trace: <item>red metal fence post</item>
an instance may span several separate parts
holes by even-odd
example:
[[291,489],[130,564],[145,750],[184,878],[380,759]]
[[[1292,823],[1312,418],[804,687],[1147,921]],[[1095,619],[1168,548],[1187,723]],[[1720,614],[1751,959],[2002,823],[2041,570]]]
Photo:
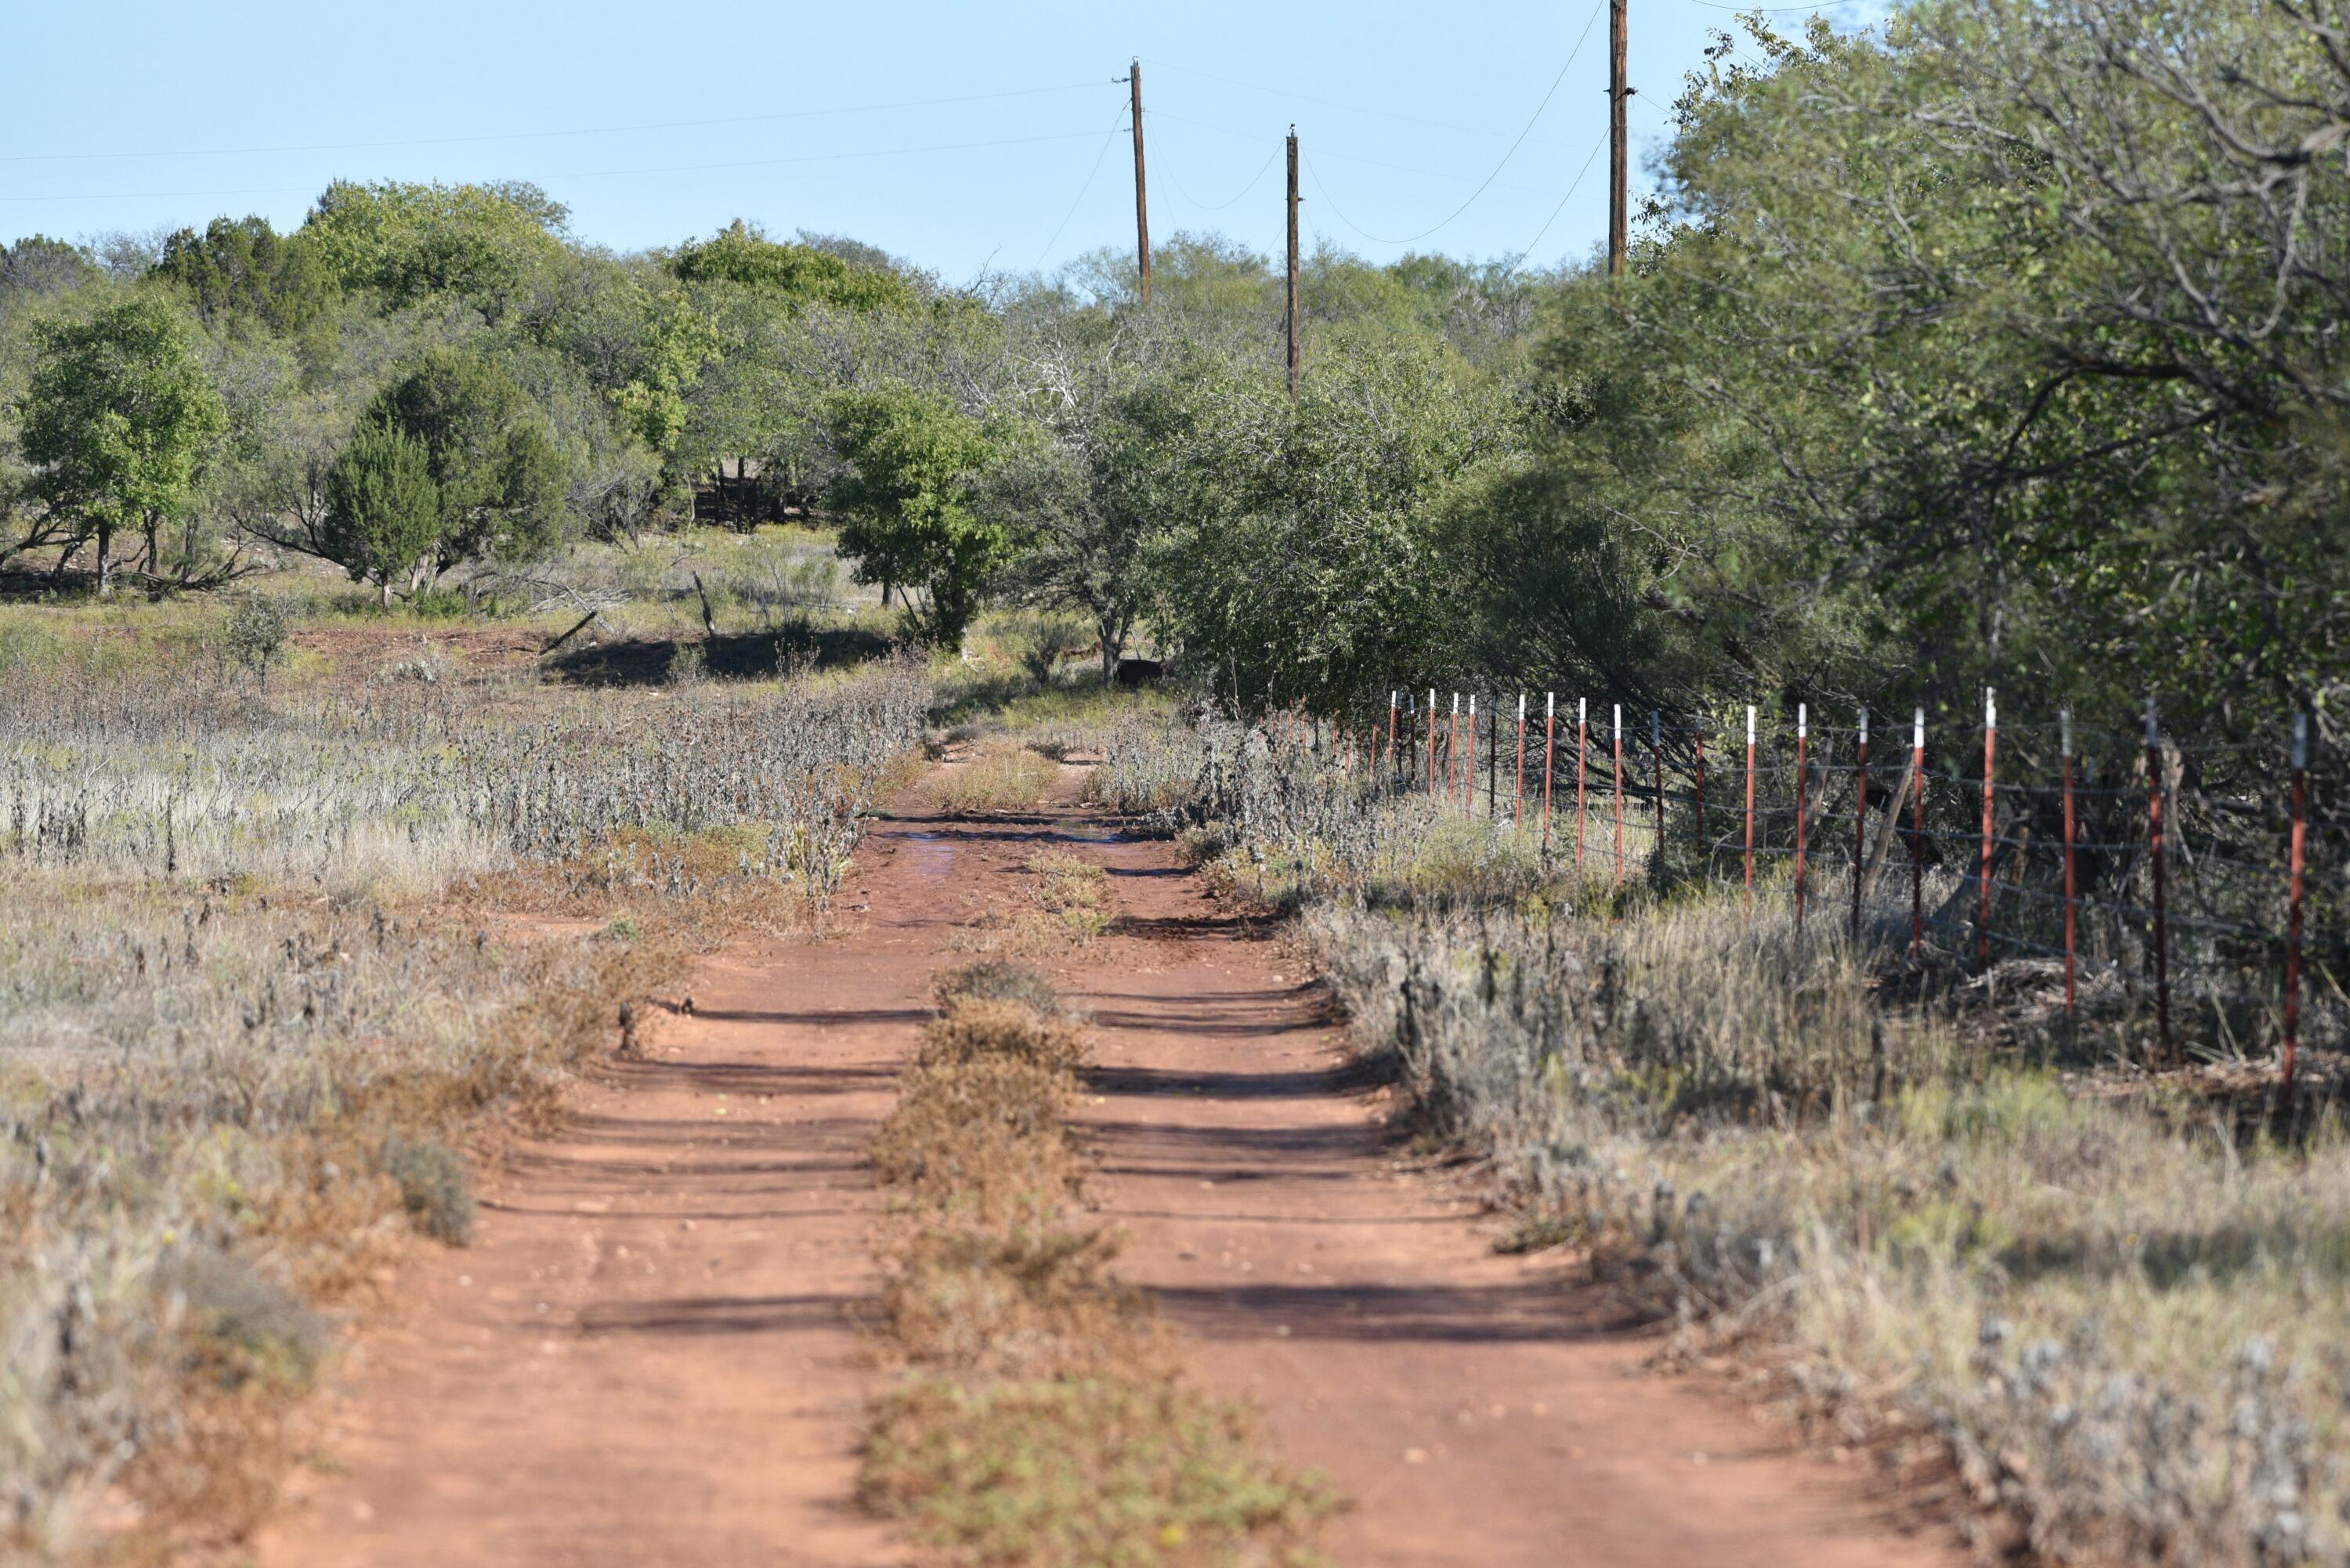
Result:
[[1624,876],[1625,858],[1623,806],[1624,795],[1624,779],[1622,748],[1621,704],[1614,704],[1613,745],[1616,885],[1620,888]]
[[1521,827],[1523,800],[1525,733],[1525,694],[1521,691],[1518,701],[1515,778],[1513,799],[1513,827],[1514,832]]
[[1856,767],[1856,855],[1852,878],[1850,924],[1850,939],[1856,943],[1859,937],[1863,880],[1866,857],[1867,766],[1868,757],[1868,712],[1864,705],[1858,714]]
[[1990,967],[1990,920],[1991,917],[1992,841],[1994,827],[1994,793],[1996,724],[1995,691],[1985,689],[1984,744],[1980,855],[1980,891],[1978,933],[1978,954],[1979,971],[1987,972]]
[[1406,691],[1403,694],[1403,728],[1410,732],[1410,745],[1405,745],[1405,738],[1399,733],[1388,755],[1388,763],[1396,769],[1396,791],[1420,780],[1416,767],[1419,765],[1419,693]]
[[1755,708],[1750,704],[1746,710],[1746,756],[1745,777],[1744,847],[1745,910],[1747,920],[1751,923],[1752,909],[1754,840],[1755,762]]
[[1912,768],[1914,778],[1911,839],[1912,883],[1912,961],[1922,957],[1922,858],[1924,837],[1924,805],[1927,784],[1924,763],[1925,738],[1923,711],[1921,706],[1913,711]]
[[1555,692],[1546,692],[1543,796],[1543,853],[1546,860],[1550,844],[1555,740]]
[[2171,1054],[2170,1000],[2168,975],[2167,913],[2165,890],[2163,784],[2158,719],[2154,699],[2149,695],[2146,703],[2146,735],[2148,788],[2149,856],[2153,880],[2155,954],[2158,1003],[2158,1043],[2166,1058]]
[[1395,772],[1396,734],[1401,695],[1399,691],[1391,690],[1390,698],[1389,722],[1388,728],[1386,766],[1390,773]]
[[2292,816],[2289,843],[2288,927],[2285,965],[2283,1042],[2279,1071],[2283,1093],[2289,1100],[2293,1089],[2298,1042],[2306,805],[2307,712],[2295,712],[2292,760]]
[[2062,770],[2064,898],[2064,1008],[2068,1019],[2074,1015],[2076,1003],[2076,948],[2077,897],[2076,856],[2077,832],[2074,790],[2074,761],[2070,708],[2060,711],[2060,748]]
[[1795,778],[1795,806],[1794,901],[1797,929],[1801,930],[1805,912],[1806,857],[1807,704],[1798,703],[1797,761]]

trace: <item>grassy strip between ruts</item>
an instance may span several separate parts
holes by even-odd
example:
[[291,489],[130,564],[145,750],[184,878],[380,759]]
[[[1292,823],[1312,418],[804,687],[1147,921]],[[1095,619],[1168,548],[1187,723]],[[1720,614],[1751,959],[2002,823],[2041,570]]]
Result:
[[1321,1481],[1280,1469],[1263,1454],[1244,1409],[1199,1392],[1182,1377],[1174,1345],[1143,1297],[1111,1272],[1122,1238],[1074,1214],[1085,1162],[1063,1119],[1088,1044],[1041,974],[1023,965],[990,961],[949,972],[940,986],[941,1004],[872,1149],[876,1173],[897,1199],[879,1328],[899,1376],[874,1404],[859,1491],[868,1509],[903,1524],[938,1563],[1057,1568],[1100,1565],[1315,1563],[1311,1534],[1335,1501]]

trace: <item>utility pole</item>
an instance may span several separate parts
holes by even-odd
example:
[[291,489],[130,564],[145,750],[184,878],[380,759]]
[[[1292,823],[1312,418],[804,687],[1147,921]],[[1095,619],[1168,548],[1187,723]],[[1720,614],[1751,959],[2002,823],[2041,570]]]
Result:
[[1151,260],[1147,212],[1147,193],[1141,80],[1139,57],[1133,58],[1130,68],[1131,114],[1134,153],[1135,190],[1140,296],[1145,306],[1149,303],[1151,288]]
[[1628,0],[1610,0],[1610,148],[1611,170],[1608,260],[1609,275],[1621,276],[1626,269],[1628,233],[1628,167],[1627,100],[1631,90],[1627,84]]
[[1299,258],[1298,190],[1299,159],[1298,140],[1293,124],[1287,138],[1287,197],[1286,205],[1287,231],[1285,345],[1288,388],[1293,399],[1296,396],[1299,381]]

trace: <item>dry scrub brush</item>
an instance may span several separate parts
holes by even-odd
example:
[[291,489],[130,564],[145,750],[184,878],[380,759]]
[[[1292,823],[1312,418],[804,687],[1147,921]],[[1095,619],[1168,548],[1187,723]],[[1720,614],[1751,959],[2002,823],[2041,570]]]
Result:
[[[862,807],[918,739],[925,687],[910,666],[737,695],[575,697],[525,684],[397,682],[343,697],[286,681],[271,693],[163,648],[142,664],[92,648],[0,664],[0,854],[14,896],[0,903],[0,1559],[64,1563],[91,1556],[100,1502],[120,1487],[146,1509],[138,1532],[154,1552],[196,1522],[233,1532],[267,1502],[276,1416],[332,1343],[325,1310],[356,1298],[411,1232],[462,1243],[472,1223],[461,1146],[486,1110],[547,1107],[585,1055],[611,1044],[620,1002],[650,991],[712,932],[711,909],[819,905],[836,885]],[[597,940],[537,937],[504,918],[566,900],[606,925]]]
[[1844,1437],[1904,1433],[1955,1458],[1962,1485],[2048,1560],[2227,1563],[2342,1560],[2350,1483],[2350,1322],[2342,1312],[2350,1264],[2350,1147],[2331,1129],[2297,1149],[2235,1142],[2226,1127],[2076,1092],[2051,1071],[1988,1054],[1942,1015],[1888,1003],[1868,952],[1797,929],[1785,902],[1770,897],[1749,925],[1734,898],[1691,898],[1615,925],[1541,909],[1387,914],[1332,902],[1305,919],[1364,1040],[1392,1054],[1431,1131],[1482,1153],[1527,1215],[1526,1241],[1579,1240],[1637,1295],[1700,1328],[1711,1343],[1800,1347],[1791,1371],[1812,1412]]
[[939,810],[945,815],[957,815],[1019,811],[1035,807],[1056,775],[1056,764],[1050,759],[1024,747],[993,743],[983,746],[966,761],[951,764],[941,776],[932,792]]

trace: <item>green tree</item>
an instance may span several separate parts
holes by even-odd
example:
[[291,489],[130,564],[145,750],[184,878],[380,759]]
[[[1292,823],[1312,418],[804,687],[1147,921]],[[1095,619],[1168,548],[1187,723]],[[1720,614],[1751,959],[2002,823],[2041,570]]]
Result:
[[794,304],[821,303],[853,310],[908,310],[918,303],[916,293],[904,277],[887,268],[855,265],[831,251],[804,244],[771,241],[760,230],[738,219],[710,240],[685,244],[671,256],[670,265],[677,278],[690,283],[724,282],[761,291]]
[[495,326],[561,258],[567,210],[526,182],[444,185],[386,182],[369,184],[337,181],[323,193],[299,232],[343,288],[375,288],[393,303],[408,303],[436,295],[452,295],[473,307],[485,324]]
[[979,506],[976,485],[995,454],[987,432],[944,397],[899,383],[835,395],[827,407],[827,432],[847,471],[832,488],[831,500],[846,520],[840,531],[840,547],[856,559],[859,582],[920,587],[927,602],[922,630],[935,643],[958,647],[992,576],[1011,556],[1013,536],[1003,520]]
[[666,457],[674,452],[692,410],[688,397],[700,379],[705,366],[720,356],[723,346],[715,324],[687,298],[672,296],[645,303],[646,326],[637,373],[610,394],[624,425],[649,447]]
[[1906,7],[1883,35],[1780,36],[1757,19],[1689,88],[1629,279],[1575,278],[1555,298],[1533,390],[1544,426],[1540,471],[1494,496],[1476,537],[1553,583],[1587,566],[1596,597],[1633,609],[1638,626],[1522,609],[1501,617],[1502,642],[1546,644],[1569,669],[1628,659],[1665,701],[1697,699],[1734,668],[1751,690],[1891,706],[1996,684],[2020,707],[2124,720],[2145,691],[2163,689],[2167,714],[2282,725],[2284,707],[2342,691],[2345,580],[2337,503],[2350,469],[2350,367],[2339,322],[2350,279],[2330,234],[2350,211],[2350,171],[2331,152],[2350,118],[2350,68],[2296,9],[2233,0],[2196,6],[2109,0],[1934,0]]
[[118,528],[137,527],[146,535],[145,570],[158,570],[160,529],[195,504],[197,473],[211,441],[226,424],[222,400],[203,373],[183,317],[161,298],[139,293],[108,305],[86,320],[45,324],[36,329],[36,364],[20,407],[22,451],[36,467],[33,493],[78,526],[68,555],[94,535],[100,597],[112,593],[112,537]]
[[301,234],[278,235],[265,217],[249,216],[241,221],[216,217],[201,234],[183,228],[167,238],[154,274],[185,288],[201,316],[208,321],[224,313],[241,311],[258,317],[280,333],[296,333],[329,307],[337,292],[334,275],[320,256],[315,241]]
[[327,477],[324,517],[318,541],[321,553],[347,569],[354,581],[372,580],[380,586],[382,606],[389,608],[394,580],[406,576],[412,591],[424,566],[432,557],[442,529],[442,496],[432,472],[431,454],[424,441],[391,423],[372,422],[361,427],[337,458]]
[[438,501],[438,524],[430,550],[433,576],[471,559],[525,560],[546,553],[558,540],[568,471],[546,414],[507,372],[479,352],[434,348],[375,398],[365,421],[396,429],[421,445]]
[[0,303],[13,293],[41,296],[68,293],[96,280],[101,274],[85,248],[36,234],[0,248]]
[[1486,467],[1516,451],[1516,432],[1493,382],[1477,376],[1440,348],[1372,338],[1335,341],[1293,400],[1270,364],[1236,373],[1218,365],[1194,369],[1138,390],[1126,413],[1144,444],[1151,508],[1167,521],[1157,572],[1159,615],[1201,671],[1241,702],[1299,700],[1327,710],[1417,669],[1433,675],[1461,670],[1466,629],[1454,624],[1458,565],[1440,553],[1448,498]]

